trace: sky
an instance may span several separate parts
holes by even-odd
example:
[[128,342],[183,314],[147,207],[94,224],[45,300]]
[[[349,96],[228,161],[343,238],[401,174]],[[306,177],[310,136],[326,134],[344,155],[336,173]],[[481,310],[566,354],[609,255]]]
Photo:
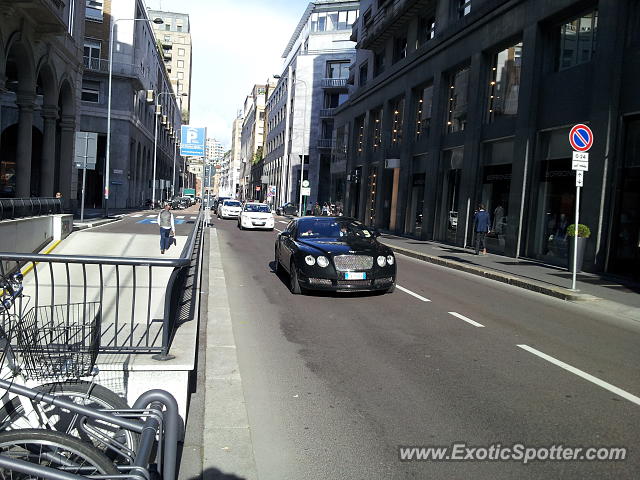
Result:
[[309,2],[305,0],[144,0],[147,8],[189,14],[193,47],[190,125],[207,128],[207,136],[219,140],[227,150],[231,145],[231,132],[232,124],[254,84],[266,83],[273,74],[280,74],[283,67],[282,54]]

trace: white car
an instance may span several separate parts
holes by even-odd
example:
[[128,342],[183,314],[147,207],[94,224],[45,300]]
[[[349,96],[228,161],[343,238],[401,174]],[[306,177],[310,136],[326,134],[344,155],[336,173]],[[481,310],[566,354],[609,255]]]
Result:
[[245,204],[238,218],[238,227],[241,229],[265,229],[274,230],[274,217],[268,204],[252,202]]
[[232,200],[224,200],[222,206],[219,206],[217,214],[218,218],[226,219],[231,218],[237,218],[240,214],[242,210],[242,206],[240,202],[236,200]]

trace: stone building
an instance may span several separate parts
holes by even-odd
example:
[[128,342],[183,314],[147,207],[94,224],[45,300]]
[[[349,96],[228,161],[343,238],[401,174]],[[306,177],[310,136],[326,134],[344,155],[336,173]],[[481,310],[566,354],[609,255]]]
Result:
[[74,133],[79,126],[80,88],[82,73],[82,50],[84,35],[84,0],[39,0],[18,2],[2,0],[0,4],[0,157],[0,197],[28,197],[32,196],[51,197],[57,192],[62,192],[67,207],[72,207],[76,192],[77,172],[73,165],[74,147]]

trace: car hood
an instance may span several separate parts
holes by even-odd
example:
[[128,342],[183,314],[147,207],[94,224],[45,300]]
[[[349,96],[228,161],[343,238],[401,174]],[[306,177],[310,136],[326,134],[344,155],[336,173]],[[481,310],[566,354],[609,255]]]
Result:
[[391,251],[385,246],[373,239],[360,239],[356,238],[343,240],[339,239],[304,239],[298,238],[297,242],[303,247],[309,247],[318,250],[324,254],[334,256],[338,255],[351,254],[369,255],[374,256],[378,254],[387,254]]
[[272,213],[268,212],[250,212],[246,211],[241,213],[252,218],[270,218],[272,217]]

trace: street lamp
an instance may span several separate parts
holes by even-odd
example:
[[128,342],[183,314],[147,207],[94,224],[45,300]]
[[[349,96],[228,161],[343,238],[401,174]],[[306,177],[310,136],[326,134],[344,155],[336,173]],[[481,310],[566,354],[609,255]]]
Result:
[[[155,104],[155,114],[154,137],[154,148],[153,171],[152,198],[152,209],[156,208],[155,207],[155,195],[156,177],[157,155],[157,140],[158,122],[158,118],[161,113],[161,104],[159,104],[159,98],[163,95],[168,95],[178,97],[183,97],[188,95],[186,93],[176,94],[172,92],[161,92],[156,95]],[[175,162],[175,156],[174,158],[174,164]]]
[[106,150],[105,161],[105,177],[104,188],[105,210],[105,216],[108,217],[109,182],[110,160],[111,117],[111,106],[112,84],[113,58],[113,51],[115,28],[117,21],[131,21],[135,22],[139,21],[152,22],[155,24],[162,24],[165,22],[160,18],[156,18],[152,20],[145,18],[132,18],[130,19],[116,19],[112,21],[110,36],[109,59],[108,93],[107,130]]
[[[307,102],[307,84],[304,80],[296,79],[291,81],[294,85],[299,83],[303,85],[305,94],[303,109],[302,141],[302,153],[300,174],[299,201],[299,209],[298,216],[302,218],[302,205],[303,199],[302,190],[302,186],[304,178],[305,145],[306,128]],[[280,79],[282,75],[273,75],[273,78]]]

